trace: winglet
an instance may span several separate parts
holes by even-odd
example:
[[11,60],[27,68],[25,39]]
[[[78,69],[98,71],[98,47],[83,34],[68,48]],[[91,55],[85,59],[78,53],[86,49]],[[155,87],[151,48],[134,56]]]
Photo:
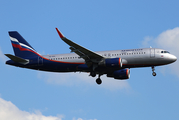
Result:
[[65,37],[58,29],[57,27],[56,29],[57,31],[60,37],[60,38],[64,38]]

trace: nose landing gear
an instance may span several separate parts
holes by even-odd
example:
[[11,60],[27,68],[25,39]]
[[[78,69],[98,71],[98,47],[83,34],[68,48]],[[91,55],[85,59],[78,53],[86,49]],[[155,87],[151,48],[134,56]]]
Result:
[[152,68],[152,73],[153,71],[152,75],[155,76],[156,76],[156,72],[154,72],[155,70],[154,65]]

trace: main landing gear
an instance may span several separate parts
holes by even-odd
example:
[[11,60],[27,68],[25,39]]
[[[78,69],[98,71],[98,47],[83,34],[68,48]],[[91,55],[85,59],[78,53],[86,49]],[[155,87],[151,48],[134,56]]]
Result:
[[102,80],[100,78],[100,74],[99,76],[96,80],[96,82],[99,86],[102,82]]
[[153,73],[151,74],[154,76],[156,76],[156,72],[154,72],[155,70],[154,65],[152,68]]
[[[99,86],[102,82],[102,80],[100,78],[101,75],[99,73],[98,79],[97,77],[96,82]],[[90,76],[95,77],[96,76],[96,72],[95,71],[91,71],[90,74]]]
[[95,71],[91,71],[90,74],[90,76],[95,77],[96,76],[96,72]]

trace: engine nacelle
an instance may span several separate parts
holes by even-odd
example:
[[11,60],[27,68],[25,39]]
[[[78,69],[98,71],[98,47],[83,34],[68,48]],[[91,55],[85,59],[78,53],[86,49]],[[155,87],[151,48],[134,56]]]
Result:
[[120,58],[106,58],[108,59],[104,59],[101,61],[99,63],[100,66],[110,67],[114,67],[121,68],[122,66],[122,59]]
[[107,77],[113,77],[115,79],[122,79],[120,80],[125,79],[129,79],[130,77],[130,70],[128,69],[123,69],[115,71],[112,73],[107,74]]

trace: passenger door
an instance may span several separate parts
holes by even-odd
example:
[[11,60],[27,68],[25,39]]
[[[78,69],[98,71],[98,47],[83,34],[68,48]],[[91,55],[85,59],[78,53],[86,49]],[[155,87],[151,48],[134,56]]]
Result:
[[155,49],[154,48],[150,48],[150,57],[153,58],[155,57]]

